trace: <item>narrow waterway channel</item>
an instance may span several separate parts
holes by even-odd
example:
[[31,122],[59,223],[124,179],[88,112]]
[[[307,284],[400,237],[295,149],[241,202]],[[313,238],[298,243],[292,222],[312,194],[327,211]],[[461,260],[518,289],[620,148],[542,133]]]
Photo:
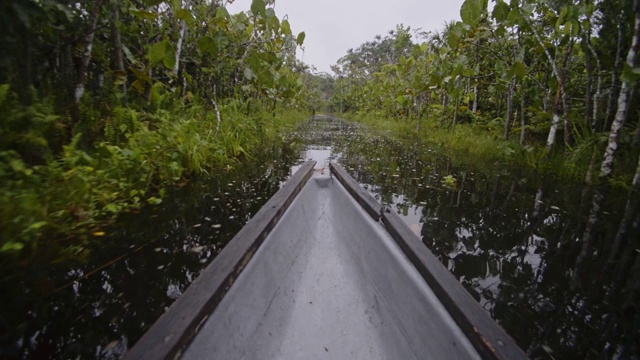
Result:
[[341,163],[361,185],[385,205],[398,212],[413,231],[532,358],[546,359],[583,358],[637,359],[640,316],[637,312],[640,277],[636,256],[638,228],[632,228],[620,257],[612,266],[606,266],[625,203],[624,193],[611,197],[599,222],[597,242],[591,245],[599,252],[580,273],[574,273],[586,211],[580,184],[563,184],[554,179],[499,166],[481,169],[456,164],[421,141],[397,141],[340,120],[320,116],[300,127],[284,148],[277,148],[247,164],[209,178],[190,181],[173,190],[162,204],[124,217],[105,237],[93,243],[89,262],[41,266],[33,263],[2,267],[16,269],[16,274],[4,273],[0,284],[3,294],[0,313],[0,358],[119,358],[188,286],[220,250],[305,159],[314,159],[320,168],[332,160]]

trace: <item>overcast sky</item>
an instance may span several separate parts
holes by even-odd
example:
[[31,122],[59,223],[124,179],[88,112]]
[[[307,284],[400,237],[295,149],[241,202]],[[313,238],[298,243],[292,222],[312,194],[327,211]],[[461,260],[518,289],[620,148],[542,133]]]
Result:
[[[442,30],[444,23],[453,20],[460,20],[459,10],[463,0],[305,0],[276,0],[275,9],[278,18],[282,20],[287,14],[294,34],[305,30],[304,54],[299,50],[298,58],[322,71],[331,73],[330,66],[343,56],[349,48],[357,48],[360,44],[373,39],[375,35],[385,35],[388,30],[395,29],[396,25],[401,23],[414,29],[421,28],[425,31]],[[226,6],[230,13],[235,13],[249,10],[252,0],[235,0],[233,4]]]

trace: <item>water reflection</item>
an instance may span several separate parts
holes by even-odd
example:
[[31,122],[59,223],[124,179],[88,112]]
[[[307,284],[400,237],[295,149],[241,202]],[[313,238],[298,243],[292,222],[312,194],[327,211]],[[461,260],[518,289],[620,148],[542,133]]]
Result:
[[[618,261],[611,265],[612,249],[626,200],[624,193],[611,194],[605,206],[588,266],[577,271],[576,260],[582,246],[581,239],[588,208],[584,203],[584,187],[580,184],[559,183],[556,179],[498,165],[492,168],[459,167],[438,151],[418,142],[402,143],[355,128],[340,129],[329,142],[324,134],[330,131],[325,123],[314,123],[307,140],[320,139],[324,148],[331,148],[330,157],[341,163],[361,185],[385,205],[396,211],[472,295],[507,331],[532,358],[594,358],[638,359],[640,315],[637,311],[640,292],[640,262],[637,255],[640,218],[629,227],[624,250],[619,249]],[[634,218],[640,217],[635,209]]]
[[38,263],[12,264],[12,270],[3,263],[2,293],[12,295],[2,297],[0,307],[0,358],[27,358],[31,359],[66,358],[119,358],[186,289],[201,271],[248,220],[279,188],[289,175],[291,166],[299,161],[296,149],[277,149],[245,167],[232,170],[209,179],[193,180],[174,190],[160,206],[142,209],[141,213],[125,215],[108,236],[93,244],[89,265],[68,263],[40,267]]
[[[291,141],[305,147],[275,149],[249,166],[184,184],[173,192],[163,204],[123,218],[107,239],[93,245],[91,265],[73,264],[39,267],[36,263],[3,265],[2,290],[0,313],[0,358],[119,358],[188,286],[233,236],[306,158],[316,160],[319,169],[330,161],[340,162],[357,181],[384,205],[396,211],[472,295],[533,359],[599,358],[638,359],[640,264],[637,254],[640,219],[636,208],[632,214],[625,214],[626,194],[612,194],[606,203],[587,264],[579,273],[575,269],[587,212],[581,184],[561,184],[555,179],[499,166],[481,169],[457,166],[437,150],[419,142],[404,143],[367,132],[360,127],[323,117],[302,126]],[[632,219],[625,241],[615,241],[622,214]]]

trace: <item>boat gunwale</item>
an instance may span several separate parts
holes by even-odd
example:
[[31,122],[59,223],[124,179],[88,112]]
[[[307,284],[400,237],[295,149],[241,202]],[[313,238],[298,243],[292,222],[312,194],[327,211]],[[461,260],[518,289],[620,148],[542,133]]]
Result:
[[365,210],[377,221],[381,221],[391,236],[437,297],[483,359],[528,359],[526,354],[504,330],[491,317],[468,292],[451,273],[422,242],[403,221],[395,211],[384,207],[367,192],[339,165],[335,163],[330,163],[330,171]]
[[209,316],[215,309],[266,238],[279,221],[313,174],[316,161],[307,161],[296,172],[265,204],[229,242],[206,268],[199,275],[181,296],[155,322],[125,355],[124,359],[172,359],[180,357],[183,350],[189,345]]

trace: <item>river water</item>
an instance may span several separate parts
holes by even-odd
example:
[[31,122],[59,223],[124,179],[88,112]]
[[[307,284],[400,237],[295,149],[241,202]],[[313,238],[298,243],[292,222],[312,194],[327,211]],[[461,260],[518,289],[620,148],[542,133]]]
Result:
[[5,272],[1,278],[0,323],[0,358],[120,358],[187,287],[245,223],[306,159],[314,159],[320,168],[333,160],[343,165],[352,176],[380,202],[398,212],[412,230],[487,311],[532,358],[541,359],[638,359],[640,316],[638,312],[640,289],[640,268],[637,253],[639,235],[637,213],[618,257],[611,257],[612,245],[625,209],[626,194],[610,194],[583,266],[576,268],[588,206],[581,184],[564,184],[551,177],[502,166],[485,167],[456,164],[438,150],[418,140],[400,141],[373,134],[362,127],[320,116],[316,121],[304,123],[283,148],[274,148],[242,166],[234,167],[210,178],[189,181],[174,189],[163,203],[123,217],[100,241],[90,242],[92,252],[88,263],[72,262],[39,265],[36,261],[2,265]]

